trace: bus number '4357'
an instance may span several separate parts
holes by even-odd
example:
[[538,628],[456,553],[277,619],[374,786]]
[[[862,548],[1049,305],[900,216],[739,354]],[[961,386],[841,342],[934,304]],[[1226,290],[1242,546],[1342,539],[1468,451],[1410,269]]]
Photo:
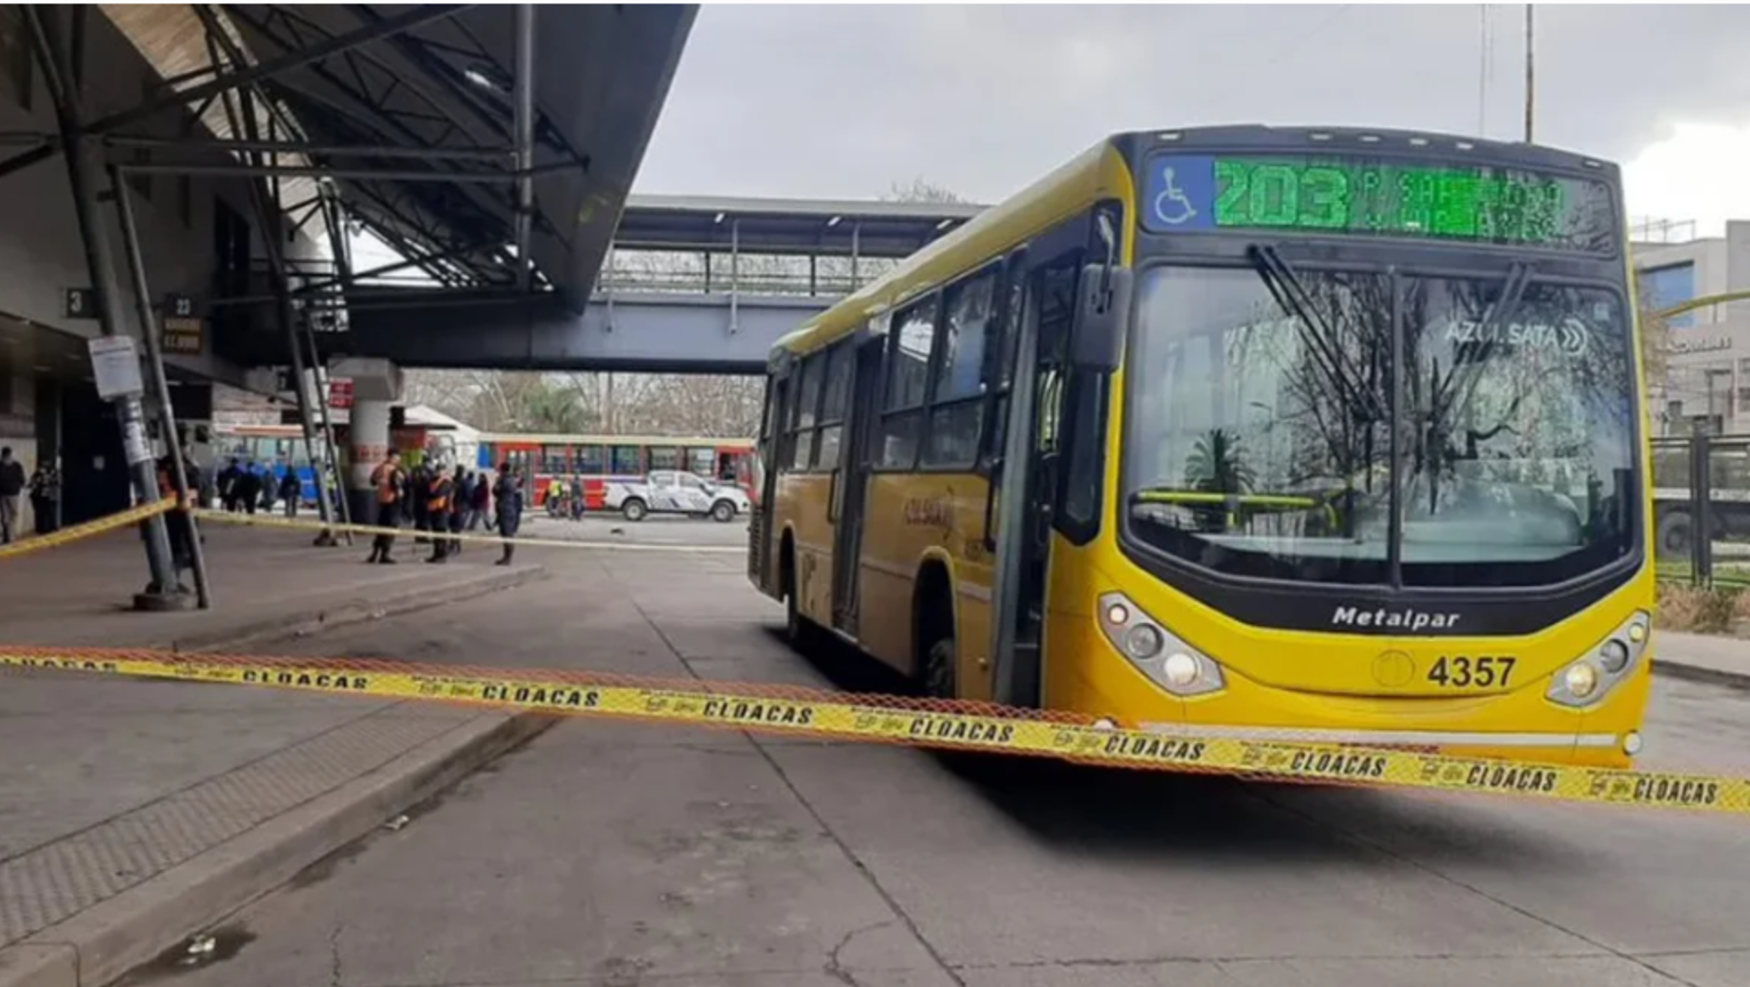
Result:
[[1433,665],[1426,676],[1427,680],[1445,688],[1488,688],[1497,686],[1507,687],[1517,660],[1514,656],[1446,656],[1442,655]]

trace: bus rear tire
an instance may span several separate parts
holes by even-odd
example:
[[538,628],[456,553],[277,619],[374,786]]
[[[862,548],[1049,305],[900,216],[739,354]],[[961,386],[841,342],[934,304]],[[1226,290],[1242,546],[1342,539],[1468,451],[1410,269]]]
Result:
[[623,502],[621,510],[624,519],[630,522],[639,522],[645,519],[648,513],[648,508],[645,502],[640,498],[632,497]]
[[956,638],[952,605],[946,573],[938,567],[930,566],[924,569],[920,577],[914,614],[917,683],[924,695],[930,699],[953,700],[958,698]]
[[815,624],[800,611],[795,572],[795,557],[793,543],[786,537],[781,551],[780,572],[780,585],[785,604],[786,623],[784,637],[794,650],[806,652],[816,643]]
[[711,518],[720,523],[727,523],[734,520],[737,512],[734,504],[728,500],[718,500],[712,506],[710,513]]

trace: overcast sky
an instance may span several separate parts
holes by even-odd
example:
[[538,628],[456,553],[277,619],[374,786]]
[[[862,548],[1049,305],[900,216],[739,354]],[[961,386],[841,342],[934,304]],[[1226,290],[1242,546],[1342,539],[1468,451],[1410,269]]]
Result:
[[[638,182],[639,192],[871,198],[920,176],[976,201],[996,202],[1112,131],[1227,122],[1375,125],[1518,139],[1523,107],[1523,6],[1489,8],[1492,59],[1483,60],[1483,7],[1328,5],[1324,6],[1035,7],[707,6],[700,11]],[[1537,10],[1537,141],[1623,163],[1631,214],[1699,220],[1708,234],[1727,218],[1750,218],[1750,7],[1655,6],[1539,6]]]

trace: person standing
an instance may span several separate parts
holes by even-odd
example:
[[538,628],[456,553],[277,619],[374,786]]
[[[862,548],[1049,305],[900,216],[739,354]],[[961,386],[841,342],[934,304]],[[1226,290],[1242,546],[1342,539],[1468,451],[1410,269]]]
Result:
[[238,506],[237,487],[241,473],[237,458],[231,458],[224,470],[220,471],[217,478],[218,491],[224,511],[228,513],[236,513]]
[[489,515],[490,501],[490,487],[487,476],[482,473],[475,473],[471,488],[471,501],[467,527],[467,531],[474,531],[483,521],[489,530],[493,522]]
[[50,534],[58,529],[59,503],[61,496],[59,472],[51,462],[38,467],[30,479],[30,495],[36,533],[40,535]]
[[245,513],[251,516],[255,514],[260,495],[261,480],[255,463],[251,462],[238,475],[233,490],[235,500]]
[[500,535],[507,539],[503,544],[503,555],[495,564],[505,566],[511,564],[515,546],[509,539],[514,538],[519,528],[523,504],[520,478],[510,470],[510,466],[508,462],[499,465],[499,478],[492,491],[496,512],[497,527]]
[[462,547],[461,540],[457,537],[464,529],[467,515],[471,508],[471,493],[466,468],[458,464],[455,469],[448,525],[451,536],[449,542],[448,555],[459,555]]
[[283,503],[285,517],[289,519],[295,519],[302,499],[302,485],[292,465],[288,463],[285,468],[284,472],[278,481],[279,489],[279,495]]
[[[398,528],[401,520],[402,504],[406,498],[406,476],[401,470],[399,450],[391,449],[386,460],[374,469],[371,477],[377,508],[375,523],[383,528]],[[392,551],[395,536],[387,532],[376,534],[368,563],[395,564]]]
[[430,529],[427,507],[428,495],[432,477],[427,462],[421,461],[414,466],[409,477],[409,485],[413,493],[409,503],[414,530],[421,534],[416,534],[415,545],[425,544],[427,540],[422,533]]
[[26,477],[21,463],[13,458],[12,449],[8,447],[0,447],[0,544],[11,543],[15,536],[19,507],[18,499],[26,485]]
[[433,553],[426,561],[430,563],[444,563],[448,557],[449,539],[442,534],[446,529],[454,492],[452,478],[440,469],[432,470],[425,497],[426,519],[432,536]]
[[[156,465],[156,477],[160,499],[173,502],[174,506],[163,514],[166,532],[172,553],[173,568],[177,585],[174,591],[186,593],[186,588],[181,585],[181,574],[183,570],[192,568],[194,551],[193,542],[193,530],[187,502],[180,497],[174,483],[171,457],[165,456],[158,459]],[[148,522],[142,522],[141,527],[144,536]]]
[[264,464],[260,481],[260,506],[264,513],[271,514],[276,506],[279,490],[279,485],[270,464]]
[[473,507],[475,480],[473,476],[465,467],[458,464],[456,486],[456,511],[460,520],[460,526],[453,529],[457,531],[466,530]]

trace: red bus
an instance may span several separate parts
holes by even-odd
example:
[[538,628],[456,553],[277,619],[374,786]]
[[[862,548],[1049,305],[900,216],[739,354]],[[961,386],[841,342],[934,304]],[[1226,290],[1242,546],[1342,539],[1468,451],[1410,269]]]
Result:
[[477,462],[481,470],[495,470],[503,462],[522,475],[529,507],[543,507],[552,480],[582,478],[586,510],[603,510],[607,482],[636,482],[653,470],[678,470],[691,472],[706,480],[737,485],[757,504],[758,486],[755,476],[756,444],[754,439],[548,434],[480,433]]

